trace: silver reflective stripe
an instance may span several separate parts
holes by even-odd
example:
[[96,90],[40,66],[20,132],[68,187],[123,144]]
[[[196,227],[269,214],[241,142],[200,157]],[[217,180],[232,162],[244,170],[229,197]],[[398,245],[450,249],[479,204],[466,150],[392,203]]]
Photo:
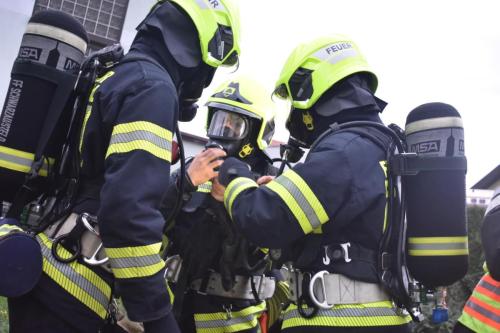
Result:
[[[0,161],[6,161],[17,165],[20,166],[28,168],[28,170],[30,169],[33,162],[33,159],[18,157],[20,156],[15,156],[4,152],[0,152]],[[40,171],[48,171],[48,167],[46,162],[44,161],[43,165]]]
[[196,324],[197,329],[205,328],[220,328],[245,323],[252,324],[252,322],[255,318],[255,314],[251,314],[243,317],[237,317],[225,320],[217,319],[213,320],[199,321],[197,319]]
[[120,143],[127,143],[138,140],[142,140],[147,141],[161,148],[166,150],[171,151],[172,146],[170,141],[155,134],[151,132],[143,130],[132,131],[134,132],[125,133],[113,134],[110,141],[109,145]]
[[498,206],[500,206],[500,190],[499,188],[493,197],[493,198],[488,206],[487,211],[486,209],[485,215],[489,213],[491,211]]
[[204,0],[196,0],[196,2],[201,9],[208,9],[209,7],[206,1]]
[[152,255],[138,257],[116,258],[109,258],[109,262],[112,268],[120,268],[141,267],[145,267],[149,266],[154,265],[161,262],[161,258],[157,253]]
[[460,243],[437,243],[419,244],[409,243],[407,247],[411,250],[447,250],[464,249],[468,249],[468,244],[464,242]]
[[37,239],[41,247],[42,253],[44,257],[50,264],[56,268],[58,272],[71,281],[77,285],[83,290],[91,297],[99,303],[104,309],[108,308],[109,301],[109,297],[103,293],[95,286],[88,280],[83,276],[77,272],[68,264],[61,263],[54,258],[51,253],[51,249],[46,246],[42,240],[37,238]]
[[84,39],[66,30],[50,25],[38,23],[28,23],[26,30],[26,34],[34,34],[49,37],[61,41],[74,47],[78,49],[83,53],[86,53],[87,44]]
[[323,61],[326,61],[334,65],[335,64],[347,58],[352,57],[357,57],[358,53],[353,47],[351,43],[347,42],[340,42],[328,46],[323,48],[315,53],[313,56]]
[[461,118],[457,117],[440,117],[438,118],[434,118],[428,119],[412,122],[407,125],[405,129],[405,134],[408,135],[412,134],[412,133],[440,128],[446,128],[450,127],[463,128],[463,122]]
[[275,181],[283,186],[291,195],[297,202],[299,206],[307,217],[308,220],[311,225],[313,230],[321,226],[321,222],[312,206],[310,205],[308,200],[307,200],[298,186],[292,181],[283,174],[282,176],[275,179]]
[[253,185],[257,184],[254,181],[248,178],[236,178],[239,183],[232,187],[228,194],[227,193],[226,199],[224,203],[226,208],[229,209],[233,209],[229,205],[234,195],[241,187],[249,184]]
[[[385,307],[367,307],[365,308],[348,308],[330,309],[326,310],[324,309],[320,309],[315,317],[377,317],[396,316],[397,314],[393,309]],[[300,314],[297,309],[295,309],[288,312],[284,314],[284,320],[297,319],[302,318]]]
[[500,316],[484,308],[478,304],[471,300],[468,300],[466,306],[475,311],[488,318],[492,320],[496,323],[500,323]]
[[209,182],[199,185],[198,186],[198,192],[211,192],[212,186],[211,182]]
[[479,285],[484,288],[490,291],[495,294],[499,295],[500,297],[500,287],[495,286],[491,284],[487,281],[484,280],[484,278],[480,280]]

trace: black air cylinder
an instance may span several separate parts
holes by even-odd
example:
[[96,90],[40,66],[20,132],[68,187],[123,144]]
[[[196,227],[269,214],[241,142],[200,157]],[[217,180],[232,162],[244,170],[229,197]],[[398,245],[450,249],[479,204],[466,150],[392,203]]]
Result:
[[0,119],[0,200],[11,201],[18,189],[24,182],[26,175],[30,170],[35,157],[44,156],[43,165],[38,174],[39,182],[42,188],[50,168],[54,166],[56,158],[59,154],[68,129],[72,109],[66,106],[72,95],[78,72],[87,48],[88,38],[84,28],[76,19],[65,13],[56,11],[41,11],[31,17],[24,34],[18,56],[15,60],[11,73],[11,77]]
[[413,277],[428,287],[433,287],[450,285],[464,276],[468,266],[468,242],[467,237],[465,184],[466,162],[464,154],[464,133],[462,119],[456,109],[450,105],[442,103],[429,103],[420,106],[410,112],[407,118],[405,131],[409,151],[417,153],[414,166],[420,170],[417,174],[403,177],[403,185],[406,189],[407,215],[407,261],[409,270]]

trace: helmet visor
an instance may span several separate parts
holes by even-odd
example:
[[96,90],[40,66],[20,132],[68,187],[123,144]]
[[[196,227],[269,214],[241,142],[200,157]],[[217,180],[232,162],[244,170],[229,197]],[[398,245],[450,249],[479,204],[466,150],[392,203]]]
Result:
[[244,117],[235,113],[228,112],[224,110],[217,110],[213,115],[208,129],[207,136],[213,138],[213,137],[217,138],[232,139],[236,140],[244,138],[246,134],[247,128],[247,123]]
[[238,63],[238,54],[234,47],[234,38],[232,28],[228,26],[221,25],[219,24],[216,32],[209,44],[209,50],[212,56],[216,59],[220,61],[222,65],[227,66],[233,66]]

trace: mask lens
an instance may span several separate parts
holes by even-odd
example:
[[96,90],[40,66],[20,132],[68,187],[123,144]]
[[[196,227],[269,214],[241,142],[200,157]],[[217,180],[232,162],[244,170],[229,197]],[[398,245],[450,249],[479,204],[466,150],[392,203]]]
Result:
[[237,114],[228,112],[223,110],[217,110],[213,115],[210,124],[207,135],[211,137],[229,139],[235,139],[233,140],[244,138],[247,126],[244,118]]

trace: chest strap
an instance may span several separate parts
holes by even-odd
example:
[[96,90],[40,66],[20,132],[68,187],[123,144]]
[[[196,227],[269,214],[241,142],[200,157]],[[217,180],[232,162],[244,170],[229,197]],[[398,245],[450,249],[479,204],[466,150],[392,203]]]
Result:
[[205,295],[217,296],[234,299],[251,300],[256,300],[256,294],[259,300],[271,298],[274,293],[275,287],[275,280],[273,277],[261,276],[248,276],[236,275],[233,288],[227,291],[223,288],[221,274],[212,271],[206,279],[198,279],[192,282],[189,289],[196,291],[200,294]]

